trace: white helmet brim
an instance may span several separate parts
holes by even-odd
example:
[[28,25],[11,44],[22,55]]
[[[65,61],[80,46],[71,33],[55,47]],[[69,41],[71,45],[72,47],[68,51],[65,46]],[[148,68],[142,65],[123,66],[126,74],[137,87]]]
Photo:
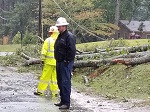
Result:
[[68,26],[69,24],[70,23],[66,23],[62,24],[55,24],[55,26]]

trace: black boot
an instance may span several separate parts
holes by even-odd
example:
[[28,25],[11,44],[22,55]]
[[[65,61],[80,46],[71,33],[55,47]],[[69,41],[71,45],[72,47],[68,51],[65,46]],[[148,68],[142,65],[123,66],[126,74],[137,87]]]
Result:
[[40,92],[39,92],[34,92],[34,95],[39,95],[40,96],[44,94]]
[[61,102],[59,103],[53,104],[56,106],[62,106],[62,103]]

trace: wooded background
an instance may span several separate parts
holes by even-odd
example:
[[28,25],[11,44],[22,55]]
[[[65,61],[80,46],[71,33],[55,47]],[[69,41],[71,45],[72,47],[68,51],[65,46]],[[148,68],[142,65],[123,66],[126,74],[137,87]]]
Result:
[[[118,29],[117,24],[120,19],[125,20],[137,20],[141,21],[150,20],[150,1],[148,0],[92,0],[42,0],[42,19],[43,37],[46,38],[48,37],[47,32],[50,26],[50,25],[54,25],[57,18],[61,16],[66,17],[69,23],[70,23],[69,28],[76,36],[77,38],[77,43],[93,41],[96,41],[109,38],[110,35],[114,34],[116,29]],[[31,44],[35,42],[35,35],[38,35],[38,31],[39,9],[39,1],[37,0],[0,0],[0,38],[4,35],[9,35],[12,39],[17,35],[15,34],[20,35],[21,34],[24,39],[25,43],[30,43],[26,40],[30,40]]]

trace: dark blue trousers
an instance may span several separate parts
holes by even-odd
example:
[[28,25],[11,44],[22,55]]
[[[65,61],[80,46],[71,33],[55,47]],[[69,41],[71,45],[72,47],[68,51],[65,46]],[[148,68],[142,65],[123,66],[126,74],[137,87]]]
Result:
[[56,62],[56,67],[57,77],[57,81],[60,92],[61,103],[65,105],[66,105],[70,106],[70,102],[71,86],[71,74],[73,66],[73,63],[75,62],[72,61],[68,63],[60,62]]

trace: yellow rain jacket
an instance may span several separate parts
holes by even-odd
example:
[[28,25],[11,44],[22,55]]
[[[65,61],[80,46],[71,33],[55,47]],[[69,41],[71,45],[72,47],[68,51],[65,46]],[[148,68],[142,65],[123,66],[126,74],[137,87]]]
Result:
[[53,33],[50,37],[45,40],[42,48],[41,55],[41,60],[44,61],[44,64],[55,65],[56,65],[56,61],[54,57],[54,45],[55,41],[58,36],[59,33],[55,33],[57,32]]

